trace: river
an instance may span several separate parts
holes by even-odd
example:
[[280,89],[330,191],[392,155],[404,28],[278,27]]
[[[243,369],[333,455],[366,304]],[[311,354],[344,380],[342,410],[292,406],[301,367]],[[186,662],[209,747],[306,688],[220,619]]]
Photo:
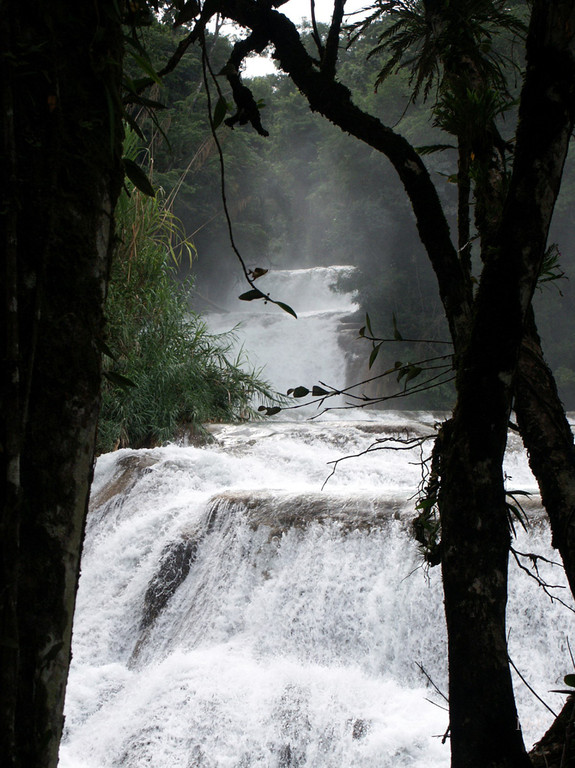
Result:
[[[106,454],[98,459],[87,528],[75,623],[61,768],[431,768],[449,766],[448,719],[443,696],[447,690],[446,646],[439,570],[425,568],[409,529],[423,466],[440,413],[344,410],[310,421],[295,411],[244,425],[211,425],[211,443]],[[327,379],[334,385],[343,383],[349,338],[338,340],[354,308],[353,299],[331,289],[338,269],[285,272],[283,280],[299,286],[294,298],[272,295],[295,307],[302,320],[295,321],[271,305],[257,307],[262,317],[245,312],[248,327],[240,342],[263,363],[271,359],[268,375],[280,389]],[[512,562],[508,619],[510,654],[518,670],[551,707],[559,711],[563,697],[549,693],[572,668],[567,643],[572,614],[557,601],[551,602],[529,575]],[[521,722],[528,745],[541,736],[553,717],[515,675],[515,685]],[[512,436],[506,461],[509,489],[537,490],[518,440]],[[530,532],[518,529],[517,550],[553,556],[535,503],[529,503]],[[560,567],[545,566],[541,572],[553,585],[565,582]],[[238,318],[212,317],[213,328],[220,330]],[[419,441],[406,449],[406,438]]]

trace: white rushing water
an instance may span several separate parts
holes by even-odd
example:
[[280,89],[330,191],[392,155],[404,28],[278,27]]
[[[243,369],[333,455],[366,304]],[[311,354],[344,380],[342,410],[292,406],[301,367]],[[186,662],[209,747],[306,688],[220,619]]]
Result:
[[338,293],[335,289],[338,280],[354,268],[347,266],[333,266],[270,272],[256,282],[261,291],[292,307],[297,314],[297,320],[273,304],[259,300],[250,302],[238,301],[236,297],[246,286],[232,292],[227,303],[231,311],[211,315],[208,319],[210,327],[216,333],[227,331],[238,325],[238,344],[244,348],[252,365],[256,367],[265,366],[264,374],[282,394],[290,388],[302,385],[310,387],[321,380],[334,387],[341,388],[346,384],[346,362],[343,347],[349,344],[346,334],[338,331],[342,320],[356,311],[357,307],[351,294]]
[[[61,768],[398,768],[448,768],[449,746],[441,742],[449,721],[443,701],[419,665],[441,691],[446,691],[446,648],[439,569],[425,570],[409,529],[416,491],[421,480],[421,450],[380,450],[341,462],[322,490],[335,459],[361,453],[376,440],[433,434],[435,414],[390,412],[358,415],[346,422],[284,422],[274,419],[258,424],[212,427],[214,441],[206,445],[117,452],[99,458],[93,487],[78,599]],[[571,670],[567,642],[572,615],[557,602],[551,603],[525,572],[512,565],[509,615],[510,655],[531,686],[559,711],[562,697],[548,693]],[[553,717],[516,678],[516,694],[527,744],[540,737]],[[513,437],[506,463],[510,489],[536,490],[518,442]],[[552,556],[545,527],[535,521],[529,534],[521,533],[516,548]],[[561,569],[549,567],[541,570],[554,585],[562,581]]]

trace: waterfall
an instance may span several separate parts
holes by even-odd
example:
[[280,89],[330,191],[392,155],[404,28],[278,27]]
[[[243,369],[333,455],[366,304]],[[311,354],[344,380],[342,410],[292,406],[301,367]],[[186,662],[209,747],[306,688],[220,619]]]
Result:
[[[261,291],[293,308],[298,316],[297,320],[271,303],[265,303],[261,300],[249,302],[238,301],[236,297],[245,289],[238,289],[230,295],[226,304],[231,309],[222,313],[209,315],[209,327],[215,332],[227,331],[237,326],[238,345],[244,349],[251,363],[257,368],[264,367],[264,375],[278,391],[285,394],[289,388],[304,385],[309,387],[320,380],[335,388],[343,388],[347,382],[347,351],[354,333],[344,324],[357,310],[353,294],[337,292],[337,282],[355,269],[349,265],[289,270],[276,270],[259,279],[257,284]],[[360,325],[355,325],[355,336]]]
[[[449,721],[441,693],[447,690],[446,646],[439,570],[425,568],[409,529],[417,489],[438,416],[432,413],[352,412],[348,421],[281,421],[276,417],[259,423],[211,426],[212,440],[204,445],[117,452],[99,457],[94,478],[76,613],[61,768],[398,768],[448,768],[450,746],[442,743]],[[560,602],[551,602],[525,571],[511,563],[509,618],[510,657],[527,681],[558,712],[563,698],[547,691],[558,687],[571,665],[567,643],[572,616]],[[515,687],[526,743],[540,737],[553,717],[516,676]],[[535,502],[525,505],[532,524],[528,533],[517,526],[517,550],[554,557]],[[518,438],[512,435],[506,459],[509,489],[537,491]],[[564,582],[562,569],[543,563],[540,574],[553,584]],[[323,305],[319,313],[350,310],[349,297],[336,297],[331,311]],[[395,441],[421,437],[420,444],[409,447]],[[324,287],[329,275],[315,273]],[[333,334],[337,322],[320,331]]]

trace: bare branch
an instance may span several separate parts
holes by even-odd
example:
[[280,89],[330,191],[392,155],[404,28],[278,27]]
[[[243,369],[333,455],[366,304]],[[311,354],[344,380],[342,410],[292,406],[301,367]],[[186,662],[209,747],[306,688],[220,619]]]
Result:
[[509,656],[508,661],[517,674],[528,689],[535,697],[539,701],[543,704],[550,713],[556,718],[558,716],[545,701],[541,698],[527,681],[516,666],[513,661]]
[[326,43],[321,62],[321,70],[327,77],[334,78],[336,73],[336,67],[338,55],[339,42],[345,4],[345,0],[334,0],[334,8],[330,28],[328,34]]
[[430,440],[435,440],[437,434],[432,434],[423,436],[411,438],[403,438],[393,437],[379,438],[372,443],[365,449],[357,453],[344,456],[332,461],[326,463],[332,466],[332,470],[322,485],[322,490],[335,473],[339,464],[343,461],[350,459],[362,457],[370,453],[381,450],[409,451],[416,447],[420,447]]
[[435,683],[431,677],[424,668],[422,663],[416,661],[416,665],[422,674],[423,674],[434,689],[447,703],[449,703],[449,699],[439,688]]
[[[541,560],[550,564],[558,566],[559,564],[547,559],[542,556],[531,553],[523,553],[519,552],[512,547],[509,548],[519,568],[528,574],[542,589],[552,602],[556,601],[575,614],[575,609],[563,600],[550,592],[553,589],[565,589],[565,585],[558,585],[548,584],[539,574],[537,566],[537,560]],[[532,571],[528,568],[520,561],[519,557],[524,557],[529,558],[532,562],[532,566],[535,572]]]
[[233,47],[229,60],[223,71],[230,84],[237,109],[236,114],[224,121],[232,129],[236,123],[243,125],[249,122],[256,131],[262,136],[266,137],[270,135],[262,126],[259,108],[250,89],[242,83],[240,72],[240,66],[247,55],[252,52],[261,53],[268,44],[269,40],[265,34],[258,30],[253,32],[245,38],[236,42]]
[[318,50],[319,55],[321,60],[323,58],[324,48],[318,28],[317,23],[315,11],[315,0],[310,0],[310,4],[312,27],[312,38],[314,41]]

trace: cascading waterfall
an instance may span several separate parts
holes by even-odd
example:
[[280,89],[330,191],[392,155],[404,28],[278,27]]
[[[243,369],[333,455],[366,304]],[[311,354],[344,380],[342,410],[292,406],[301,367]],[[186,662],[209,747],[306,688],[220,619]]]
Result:
[[[341,462],[322,490],[334,460],[362,453],[377,440],[432,435],[436,416],[428,413],[355,413],[349,421],[305,422],[269,420],[245,425],[213,425],[213,441],[206,445],[117,452],[99,458],[93,486],[78,599],[61,768],[325,768],[448,767],[450,747],[442,742],[449,720],[440,691],[446,692],[446,648],[439,569],[426,570],[409,531],[416,491],[421,480],[421,450],[378,450]],[[548,693],[570,669],[567,641],[572,616],[563,605],[549,600],[525,572],[512,564],[509,614],[510,656],[530,685],[558,712],[562,696]],[[541,735],[553,717],[517,678],[516,693],[525,738],[528,744]],[[536,491],[518,440],[512,436],[506,462],[509,488]],[[552,556],[547,533],[534,506],[530,533],[518,530],[517,550]],[[561,582],[562,569],[542,563],[541,574],[554,584]],[[322,289],[329,275],[315,272]],[[350,312],[349,297],[341,301],[342,312]],[[333,371],[343,366],[340,352]]]
[[297,321],[274,305],[260,300],[249,302],[238,301],[236,297],[248,287],[237,288],[230,296],[227,303],[233,310],[219,314],[213,314],[208,318],[210,327],[215,332],[226,331],[239,324],[238,335],[239,344],[247,351],[250,362],[256,367],[265,366],[265,375],[280,392],[284,393],[291,387],[324,381],[330,386],[341,388],[346,384],[346,349],[350,340],[340,324],[357,310],[353,294],[337,292],[337,281],[354,269],[349,266],[331,266],[270,272],[258,280],[257,285],[261,291],[291,306],[298,315]]

